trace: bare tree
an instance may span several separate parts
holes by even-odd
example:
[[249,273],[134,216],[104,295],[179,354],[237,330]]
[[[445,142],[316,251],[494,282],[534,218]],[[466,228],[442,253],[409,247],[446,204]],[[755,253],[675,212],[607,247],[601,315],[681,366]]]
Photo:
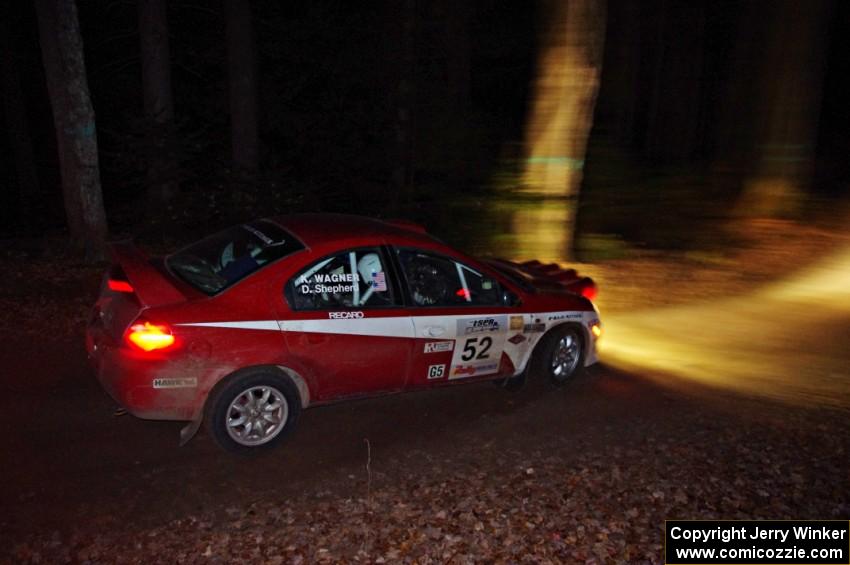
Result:
[[577,197],[581,184],[587,142],[590,132],[601,70],[605,30],[605,0],[551,0],[545,3],[548,27],[539,59],[535,97],[527,129],[527,159],[523,181],[524,192],[538,200],[535,205],[517,213],[514,220],[519,255],[552,260],[563,260],[571,251]]
[[827,44],[830,3],[825,0],[814,0],[807,2],[779,2],[770,4],[767,13],[767,40],[759,61],[762,73],[758,91],[756,172],[746,183],[736,211],[743,216],[768,217],[792,215],[798,212],[804,191],[813,171],[814,152],[824,76],[824,66],[821,62]]
[[95,116],[90,97],[76,5],[74,0],[36,0],[42,56],[56,132],[65,208],[71,239],[77,247],[84,251],[87,260],[94,261],[104,257],[107,225],[103,203],[99,167]]
[[232,155],[235,166],[245,172],[254,172],[258,169],[259,153],[258,128],[256,50],[251,6],[249,0],[224,0],[227,43],[227,62],[229,83]]
[[168,142],[173,131],[174,110],[171,80],[170,53],[166,7],[166,0],[139,0],[138,11],[144,106],[150,136],[148,170],[148,182],[147,193],[149,206],[158,212],[168,207],[177,191],[177,184],[175,178],[177,165]]

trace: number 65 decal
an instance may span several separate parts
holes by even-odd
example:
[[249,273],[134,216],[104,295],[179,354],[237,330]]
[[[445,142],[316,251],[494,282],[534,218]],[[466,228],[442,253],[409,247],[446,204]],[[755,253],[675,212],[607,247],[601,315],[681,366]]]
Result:
[[478,360],[490,358],[487,353],[492,345],[493,341],[491,337],[484,337],[480,338],[468,338],[463,347],[463,353],[461,357],[462,361],[469,361],[474,359]]

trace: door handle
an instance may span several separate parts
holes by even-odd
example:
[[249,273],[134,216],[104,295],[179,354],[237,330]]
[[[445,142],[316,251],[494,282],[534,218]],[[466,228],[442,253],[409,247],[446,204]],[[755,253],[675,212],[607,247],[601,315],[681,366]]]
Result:
[[439,337],[446,333],[446,327],[436,326],[429,326],[424,331],[425,335],[432,337]]

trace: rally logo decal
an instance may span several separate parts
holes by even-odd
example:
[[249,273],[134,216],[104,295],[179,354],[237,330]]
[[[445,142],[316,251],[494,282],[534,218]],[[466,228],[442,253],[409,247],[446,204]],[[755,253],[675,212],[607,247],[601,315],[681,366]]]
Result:
[[440,341],[438,342],[430,342],[425,344],[424,349],[424,353],[428,353],[447,352],[452,351],[454,347],[454,341]]
[[555,321],[569,319],[578,319],[582,318],[582,312],[573,312],[571,313],[560,313],[549,315],[547,319],[550,321]]
[[494,373],[498,371],[498,363],[493,362],[489,363],[476,365],[461,365],[454,367],[450,378],[458,378],[469,377],[477,375],[484,375]]
[[480,333],[493,332],[497,332],[504,329],[506,320],[506,316],[496,316],[487,318],[475,319],[457,320],[457,335],[459,336]]
[[329,319],[359,319],[364,318],[364,313],[361,311],[342,311],[338,312],[329,312],[328,315]]

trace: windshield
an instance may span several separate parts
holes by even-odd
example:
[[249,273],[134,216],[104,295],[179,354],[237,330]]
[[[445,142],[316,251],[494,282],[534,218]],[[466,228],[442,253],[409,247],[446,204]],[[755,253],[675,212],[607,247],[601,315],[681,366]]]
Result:
[[183,280],[199,290],[208,294],[215,294],[230,286],[266,265],[304,248],[303,244],[279,226],[268,220],[260,220],[231,227],[185,248],[168,257],[166,263],[169,269]]

